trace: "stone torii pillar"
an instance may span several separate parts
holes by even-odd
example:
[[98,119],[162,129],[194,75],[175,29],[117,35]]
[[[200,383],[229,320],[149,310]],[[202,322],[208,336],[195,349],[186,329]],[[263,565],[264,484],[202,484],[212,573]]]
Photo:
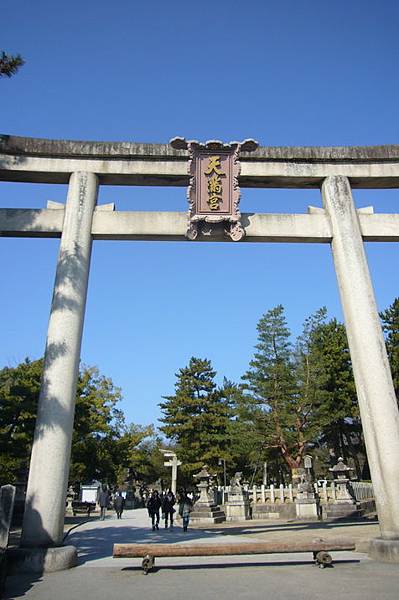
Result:
[[63,530],[74,415],[76,390],[92,243],[92,219],[98,192],[98,177],[92,173],[74,172],[70,179],[56,273],[44,361],[44,368],[30,465],[21,546],[61,546],[63,539]]
[[169,458],[169,461],[164,462],[164,466],[171,467],[172,471],[171,482],[171,488],[172,492],[176,497],[177,487],[177,468],[183,463],[177,459],[177,455],[173,452],[165,450],[161,452],[164,454],[165,458]]
[[377,307],[367,262],[358,215],[353,201],[349,180],[343,176],[332,176],[326,178],[322,186],[323,203],[332,227],[332,250],[345,321],[367,453],[375,495],[382,539],[372,540],[371,555],[393,559],[399,552],[399,473],[398,468],[399,446],[399,413]]

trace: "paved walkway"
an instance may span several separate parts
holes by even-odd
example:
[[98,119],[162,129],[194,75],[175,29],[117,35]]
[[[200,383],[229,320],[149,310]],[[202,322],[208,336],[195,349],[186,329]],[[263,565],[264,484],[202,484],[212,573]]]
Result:
[[[282,523],[278,521],[254,521],[237,524],[227,524],[191,529],[185,534],[179,524],[171,529],[152,532],[146,510],[125,511],[122,521],[110,514],[103,522],[95,518],[70,531],[65,542],[75,545],[79,553],[79,565],[76,569],[35,577],[21,576],[8,578],[4,599],[26,598],[30,600],[68,600],[74,597],[92,600],[161,595],[163,600],[179,600],[185,598],[192,600],[214,598],[238,600],[270,597],[274,600],[304,600],[341,598],[343,594],[350,600],[396,600],[399,596],[399,566],[383,565],[370,560],[365,553],[368,539],[378,536],[378,523],[364,521],[348,523]],[[113,543],[134,542],[162,542],[207,543],[272,540],[284,542],[309,540],[320,538],[351,538],[357,541],[357,552],[333,552],[334,568],[321,570],[312,565],[312,557],[302,554],[294,554],[255,556],[165,558],[156,560],[157,569],[146,577],[142,574],[141,559],[112,559]]]

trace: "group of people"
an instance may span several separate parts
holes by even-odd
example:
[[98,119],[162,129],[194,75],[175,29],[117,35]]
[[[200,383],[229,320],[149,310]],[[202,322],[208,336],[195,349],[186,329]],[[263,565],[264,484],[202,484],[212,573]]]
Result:
[[[177,500],[171,489],[166,492],[160,495],[157,490],[152,491],[146,505],[152,524],[152,530],[159,530],[159,526],[161,515],[164,522],[165,529],[174,525],[175,504],[178,504],[178,512],[182,519],[183,531],[187,531],[189,523],[190,515],[194,503],[185,490],[180,493]],[[98,501],[100,508],[100,519],[104,521],[108,507],[112,504],[118,519],[122,518],[125,502],[121,492],[119,492],[112,498],[108,489],[104,485],[99,492]]]
[[[98,496],[98,503],[100,507],[100,520],[105,520],[106,512],[112,502],[112,498],[108,489],[103,485]],[[125,503],[125,500],[120,491],[113,497],[113,507],[117,515],[117,519],[121,519]]]
[[185,491],[180,494],[177,502],[174,494],[170,488],[165,494],[160,495],[158,491],[154,490],[147,502],[147,508],[152,524],[152,530],[159,530],[160,514],[161,513],[164,520],[164,526],[167,530],[169,522],[171,527],[173,527],[174,521],[175,505],[178,504],[178,510],[183,522],[183,531],[187,531],[190,517],[190,512],[192,511],[193,503],[191,499]]

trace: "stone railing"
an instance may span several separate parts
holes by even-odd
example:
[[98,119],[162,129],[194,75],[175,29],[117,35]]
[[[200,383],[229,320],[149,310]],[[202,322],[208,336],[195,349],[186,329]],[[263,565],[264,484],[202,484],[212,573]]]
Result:
[[[246,488],[252,504],[283,504],[295,502],[299,489],[291,484],[287,486],[282,485],[276,486],[272,485],[268,486],[255,486]],[[321,503],[328,503],[335,502],[337,498],[337,488],[334,481],[324,482],[321,486],[314,482],[314,488],[320,499]],[[349,483],[353,491],[353,494],[357,501],[362,501],[374,499],[373,487],[371,483],[354,481]],[[217,504],[223,504],[223,487],[219,486],[215,496],[215,500]],[[227,485],[224,489],[224,499],[228,501],[228,495],[231,487]]]
[[375,497],[372,483],[366,482],[351,482],[351,486],[355,497],[358,502],[362,501],[373,500]]

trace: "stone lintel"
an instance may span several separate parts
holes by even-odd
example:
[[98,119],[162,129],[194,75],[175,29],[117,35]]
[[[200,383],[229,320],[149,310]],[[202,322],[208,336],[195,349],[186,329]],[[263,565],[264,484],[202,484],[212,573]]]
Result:
[[[173,149],[170,144],[157,144],[122,142],[96,142],[61,140],[51,140],[0,135],[0,180],[45,183],[67,183],[72,172],[79,171],[94,172],[99,178],[100,184],[126,185],[187,186],[189,182],[187,164],[189,156],[187,150]],[[252,152],[242,152],[240,157],[242,168],[239,180],[240,187],[255,187],[320,188],[325,177],[341,175],[349,178],[352,187],[369,188],[386,188],[399,187],[399,145],[366,147],[262,147]]]
[[[93,238],[99,240],[108,240],[186,241],[187,212],[112,211],[110,206],[108,210],[95,210],[92,231]],[[242,213],[242,223],[247,236],[240,242],[329,243],[332,237],[329,222],[322,208],[307,214]],[[0,237],[34,237],[53,238],[61,236],[64,217],[64,208],[58,206],[50,209],[0,209]],[[395,242],[399,241],[399,214],[374,214],[358,211],[364,241]],[[198,241],[214,241],[231,242],[221,234],[219,237],[200,236]]]
[[[177,158],[188,157],[187,151],[183,149],[176,149],[169,143],[146,143],[126,141],[95,141],[65,140],[38,138],[0,134],[0,151],[6,154],[10,154],[65,157],[74,156],[81,157],[122,158],[131,158],[132,156],[151,157],[157,156],[162,157],[166,155]],[[316,161],[320,162],[343,161],[359,162],[380,160],[391,161],[399,160],[399,145],[393,144],[386,145],[364,146],[336,146],[332,147],[324,146],[270,146],[260,147],[250,152],[242,151],[242,156],[250,160],[297,161]]]

